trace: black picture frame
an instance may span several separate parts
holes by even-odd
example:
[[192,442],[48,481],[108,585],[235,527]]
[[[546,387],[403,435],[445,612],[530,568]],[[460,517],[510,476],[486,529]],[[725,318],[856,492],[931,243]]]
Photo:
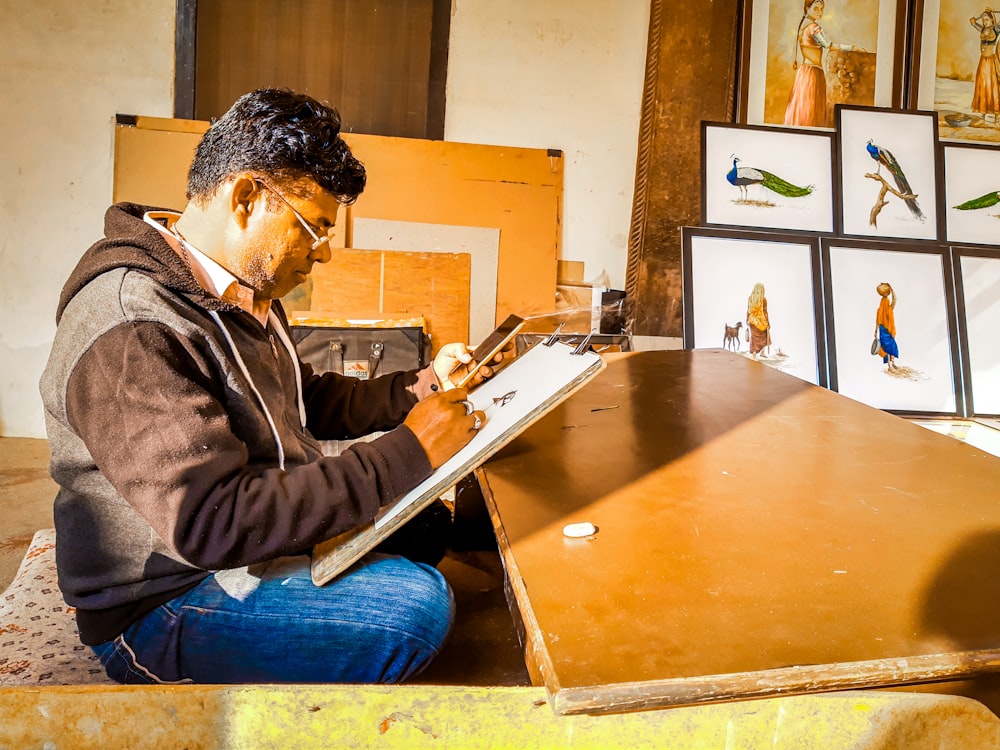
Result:
[[965,415],[970,417],[1000,419],[1000,348],[994,326],[1000,326],[1000,251],[981,247],[951,246],[955,284],[956,306],[960,313],[958,317],[958,330],[966,405]]
[[[837,127],[836,170],[839,193],[837,234],[844,236],[913,240],[937,242],[943,240],[943,220],[939,187],[942,183],[942,176],[936,116],[934,112],[839,105],[835,108]],[[899,181],[888,164],[897,165],[906,182]],[[883,161],[877,161],[869,149],[878,149]]]
[[701,125],[702,224],[712,226],[742,226],[760,229],[796,232],[833,233],[835,224],[837,192],[834,187],[834,141],[832,133],[806,130],[703,121]]
[[[682,227],[683,336],[684,348],[724,348],[738,355],[749,356],[747,312],[748,299],[757,282],[762,283],[767,300],[771,345],[754,358],[767,365],[823,387],[828,384],[818,236],[783,232],[758,232],[710,227]],[[735,329],[735,341],[727,334],[730,327]]]
[[1000,144],[994,144],[942,142],[940,146],[940,158],[943,175],[943,213],[945,226],[944,238],[950,245],[989,245],[995,247],[1000,239]]
[[980,48],[979,29],[972,26],[974,17],[983,25],[989,22],[982,17],[992,14],[993,25],[1000,24],[1000,10],[988,11],[989,3],[972,4],[963,0],[910,0],[912,17],[906,107],[935,112],[942,141],[1000,145],[1000,112],[983,112],[974,108],[976,79],[984,60]]
[[[820,22],[831,46],[824,51],[822,69],[829,93],[827,101],[831,108],[839,103],[863,106],[899,108],[906,104],[912,0],[869,0],[829,15]],[[801,2],[789,1],[783,9],[771,0],[742,0],[740,8],[740,54],[736,84],[736,121],[745,124],[785,126],[785,108],[801,63],[801,53],[796,61],[796,28],[803,17]],[[834,127],[832,115],[826,125],[788,127]]]
[[[829,388],[880,409],[904,416],[961,416],[965,414],[965,391],[960,351],[953,267],[949,246],[929,243],[834,237],[822,237],[820,242],[823,277],[825,330],[829,367]],[[874,349],[876,313],[881,302],[877,286],[886,281],[892,286],[894,298],[906,300],[906,304],[894,308],[898,347],[897,372],[892,372]],[[866,296],[872,303],[861,308],[856,301]]]

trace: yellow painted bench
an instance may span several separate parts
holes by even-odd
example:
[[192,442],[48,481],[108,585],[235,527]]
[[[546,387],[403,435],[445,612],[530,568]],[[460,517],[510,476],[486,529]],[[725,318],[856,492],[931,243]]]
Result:
[[115,748],[293,748],[300,750],[466,748],[531,750],[646,748],[689,750],[984,750],[1000,747],[1000,720],[981,703],[965,697],[897,692],[860,691],[778,698],[620,714],[557,716],[551,711],[543,688],[484,688],[408,685],[404,686],[224,686],[64,687],[0,690],[0,747]]

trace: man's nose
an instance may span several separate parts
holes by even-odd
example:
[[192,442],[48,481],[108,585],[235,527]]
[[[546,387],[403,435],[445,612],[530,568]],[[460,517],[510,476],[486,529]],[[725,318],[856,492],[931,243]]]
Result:
[[312,251],[311,256],[315,262],[326,263],[332,259],[332,251],[330,247],[330,242],[327,241],[322,243]]

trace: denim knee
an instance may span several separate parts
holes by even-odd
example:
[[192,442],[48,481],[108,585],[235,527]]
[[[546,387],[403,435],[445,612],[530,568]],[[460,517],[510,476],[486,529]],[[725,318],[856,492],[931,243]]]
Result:
[[130,626],[121,638],[94,648],[111,677],[121,682],[167,682],[190,681],[203,683],[293,682],[389,683],[402,681],[422,670],[440,651],[453,623],[455,610],[451,589],[441,573],[431,566],[399,557],[372,553],[325,587],[315,587],[310,580],[307,557],[295,566],[269,572],[258,579],[258,586],[245,597],[233,597],[210,576],[190,591],[158,608]]
[[454,622],[455,606],[452,591],[444,576],[436,569],[423,563],[415,563],[402,558],[391,558],[393,590],[396,603],[391,620],[387,621],[382,633],[384,666],[382,673],[374,681],[386,683],[402,681],[418,673],[440,652]]

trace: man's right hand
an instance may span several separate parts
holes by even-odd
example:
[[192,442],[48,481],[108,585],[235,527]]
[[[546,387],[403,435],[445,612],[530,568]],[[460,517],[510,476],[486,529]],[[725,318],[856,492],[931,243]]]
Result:
[[481,411],[467,412],[467,394],[464,388],[456,388],[448,391],[437,393],[418,402],[404,420],[404,424],[414,433],[425,452],[433,469],[437,469],[470,441],[476,435],[477,425],[481,427],[486,421],[485,413]]

